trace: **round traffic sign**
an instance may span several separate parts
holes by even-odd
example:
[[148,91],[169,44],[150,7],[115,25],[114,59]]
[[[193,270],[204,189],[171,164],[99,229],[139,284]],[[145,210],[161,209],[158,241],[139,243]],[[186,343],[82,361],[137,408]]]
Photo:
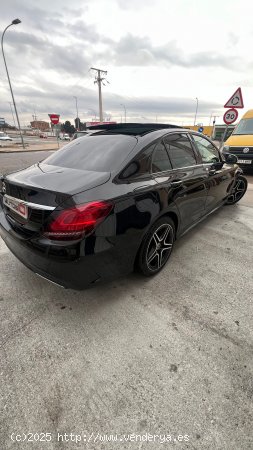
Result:
[[204,130],[204,128],[203,127],[199,127],[198,130],[198,132],[202,133]]
[[49,114],[50,119],[52,124],[57,124],[59,123],[59,119],[60,115],[56,114]]
[[232,108],[226,111],[223,117],[223,121],[228,125],[232,124],[233,123],[237,120],[238,116],[238,111],[236,109],[232,109]]

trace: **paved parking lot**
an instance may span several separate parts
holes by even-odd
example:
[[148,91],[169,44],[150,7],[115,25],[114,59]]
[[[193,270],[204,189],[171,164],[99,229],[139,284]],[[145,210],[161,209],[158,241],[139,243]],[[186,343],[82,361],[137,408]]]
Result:
[[[0,337],[1,423],[0,449],[40,449],[152,449],[164,448],[242,450],[253,449],[252,423],[253,369],[252,355],[253,345],[252,314],[253,281],[252,276],[253,256],[253,177],[249,175],[250,189],[239,205],[222,208],[178,241],[170,262],[160,274],[151,280],[133,274],[112,283],[81,292],[61,289],[36,276],[19,263],[0,239],[0,285],[1,333]],[[172,435],[172,443],[137,441],[124,441],[122,435]],[[31,433],[52,433],[48,442],[36,442]],[[32,442],[12,442],[22,433],[28,433]],[[64,441],[64,433],[82,437],[80,442]],[[118,442],[102,442],[106,435],[118,434]]]

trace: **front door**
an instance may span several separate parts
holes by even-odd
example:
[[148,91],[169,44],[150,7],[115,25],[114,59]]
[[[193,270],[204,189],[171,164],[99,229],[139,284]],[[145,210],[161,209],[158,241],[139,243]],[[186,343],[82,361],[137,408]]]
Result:
[[[197,158],[190,141],[186,133],[171,133],[166,136],[155,150],[153,158],[152,167],[153,175],[160,186],[163,186],[166,191],[167,201],[169,203],[173,201],[176,205],[180,215],[181,228],[181,232],[188,228],[200,219],[204,214],[204,210],[206,194],[205,181],[206,175],[202,164],[198,164]],[[169,162],[165,162],[165,158],[169,159]],[[163,162],[161,163],[162,156],[163,155]]]
[[[234,178],[233,174],[233,170],[231,170],[231,166],[224,163],[223,166],[220,154],[218,150],[209,140],[202,136],[191,134],[192,138],[198,151],[199,152],[203,162],[203,168],[205,169],[207,176],[205,184],[206,184],[206,201],[205,208],[206,212],[209,212],[217,207],[223,203],[227,196],[232,183]],[[215,166],[216,163],[221,163]]]

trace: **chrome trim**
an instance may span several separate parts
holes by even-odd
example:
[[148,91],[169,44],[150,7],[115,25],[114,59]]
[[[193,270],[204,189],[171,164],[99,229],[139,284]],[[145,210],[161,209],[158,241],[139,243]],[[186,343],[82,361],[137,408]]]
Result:
[[65,289],[66,288],[62,285],[56,282],[55,282],[48,278],[42,275],[37,272],[35,272],[36,275],[45,280],[57,286]]
[[185,169],[191,169],[196,168],[203,167],[203,163],[199,164],[197,164],[192,166],[188,166],[177,168],[169,169],[164,171],[158,172],[151,172],[151,175],[156,176],[154,175],[161,174],[170,172],[174,172],[179,171]]
[[53,207],[45,205],[38,204],[30,202],[24,201],[21,199],[16,198],[6,194],[4,194],[4,197],[9,198],[11,200],[18,201],[23,204],[33,209],[45,210],[49,210],[51,211],[55,209],[57,207]]

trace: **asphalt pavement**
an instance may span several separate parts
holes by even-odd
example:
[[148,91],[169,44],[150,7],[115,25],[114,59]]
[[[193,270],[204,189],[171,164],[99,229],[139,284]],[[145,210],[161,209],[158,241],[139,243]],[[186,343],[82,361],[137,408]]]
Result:
[[[253,177],[249,176],[249,191],[238,205],[224,207],[197,226],[177,242],[170,261],[161,273],[150,280],[133,274],[110,283],[80,292],[62,289],[38,277],[23,266],[0,240],[0,300],[1,318],[0,351],[1,414],[0,449],[88,449],[105,450],[122,449],[151,450],[176,448],[185,449],[251,450],[253,446],[252,415],[253,377],[253,339],[252,316],[253,280],[252,276],[253,256]],[[0,172],[34,163],[39,154],[9,155],[0,154]],[[171,436],[171,441],[164,441],[164,436]]]
[[46,139],[41,139],[36,136],[24,136],[24,148],[19,137],[12,138],[12,141],[4,141],[0,140],[0,153],[15,153],[39,151],[50,150],[56,150],[66,144],[70,141],[64,140],[57,140],[55,136],[50,136]]
[[8,173],[12,171],[18,170],[18,169],[27,167],[37,162],[41,161],[54,152],[52,151],[27,152],[20,151],[19,153],[0,153],[0,173]]

